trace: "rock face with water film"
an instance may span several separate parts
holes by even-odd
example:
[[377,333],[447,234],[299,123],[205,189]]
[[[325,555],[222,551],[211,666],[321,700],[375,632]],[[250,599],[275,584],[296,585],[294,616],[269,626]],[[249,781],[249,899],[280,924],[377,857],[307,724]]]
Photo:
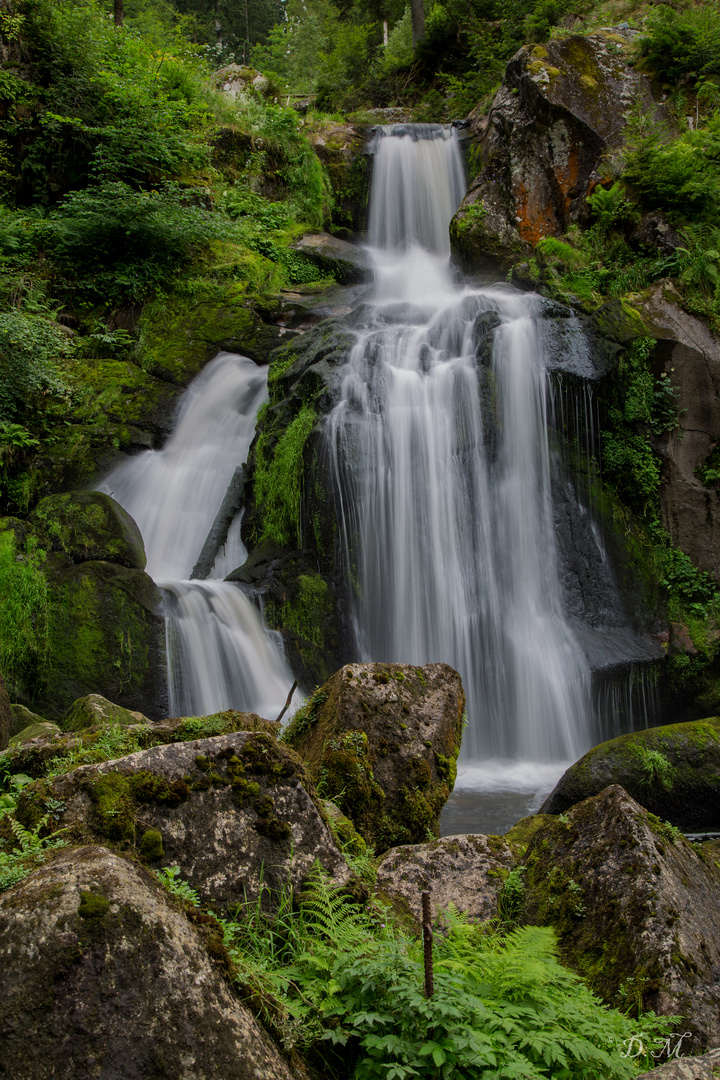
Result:
[[494,274],[506,270],[544,236],[559,235],[589,212],[585,199],[604,175],[601,156],[621,142],[625,113],[633,107],[660,114],[662,108],[653,101],[649,80],[627,65],[633,31],[610,29],[583,36],[562,37],[540,45],[524,45],[507,66],[503,82],[487,115],[471,114],[471,130],[479,147],[482,169],[471,185],[450,228],[454,251],[466,268]]
[[380,853],[399,843],[418,843],[439,829],[439,815],[453,787],[463,725],[465,698],[459,674],[446,664],[428,664],[421,668],[400,664],[348,664],[316,691],[305,707],[296,714],[284,737],[300,753],[316,783],[322,778],[324,793],[348,816],[365,840]]
[[126,1080],[216,1080],[297,1080],[298,1074],[288,1066],[253,1016],[234,998],[229,981],[229,958],[223,947],[220,925],[205,916],[202,936],[149,872],[102,847],[88,846],[64,853],[0,897],[0,959],[4,989],[0,998],[1,1073],[19,1080],[76,1080],[80,1077],[122,1077]]
[[507,842],[501,837],[469,834],[445,837],[428,843],[392,848],[379,864],[376,886],[384,898],[388,898],[398,913],[409,912],[418,922],[422,921],[421,892],[430,891],[434,912],[451,904],[474,921],[484,921],[497,916],[498,898],[505,878],[516,862],[513,853]]
[[524,856],[526,893],[522,918],[539,925],[553,925],[558,932],[562,959],[575,967],[604,999],[623,1009],[640,1006],[664,1014],[681,1014],[694,1036],[686,1051],[714,1044],[720,1039],[720,944],[717,933],[717,913],[720,909],[720,874],[711,859],[700,856],[678,832],[650,815],[617,784],[571,808],[564,818],[545,819],[531,838]]
[[[199,892],[204,902],[235,906],[262,898],[271,907],[283,886],[299,887],[317,860],[339,885],[349,882],[350,873],[323,819],[300,758],[266,732],[238,732],[233,734],[155,747],[97,765],[82,766],[52,781],[52,796],[64,804],[59,820],[76,842],[86,839],[109,840],[123,848],[145,854],[154,865],[179,865],[183,877]],[[28,806],[34,794],[27,792]]]
[[657,727],[624,735],[594,747],[566,772],[543,804],[541,813],[559,814],[588,797],[598,794],[609,785],[618,784],[647,809],[662,819],[686,831],[703,831],[716,829],[720,824],[720,718],[712,717],[703,720]]

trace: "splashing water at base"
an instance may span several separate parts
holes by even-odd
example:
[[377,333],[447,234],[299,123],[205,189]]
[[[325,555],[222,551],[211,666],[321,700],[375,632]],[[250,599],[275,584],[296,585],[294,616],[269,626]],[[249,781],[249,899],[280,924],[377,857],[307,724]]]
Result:
[[[203,369],[184,395],[176,427],[163,450],[144,452],[113,471],[99,488],[118,500],[137,522],[145,543],[149,572],[165,596],[169,702],[171,715],[203,715],[229,708],[256,712],[274,719],[282,707],[293,679],[285,662],[279,636],[266,630],[258,610],[237,586],[219,580],[187,581],[237,466],[246,460],[260,405],[267,400],[267,372],[246,358],[223,352]],[[216,559],[213,577],[239,565],[247,555],[239,536],[240,514],[231,525],[224,551]]]
[[538,331],[536,299],[501,287],[474,289],[453,287],[449,272],[448,223],[463,194],[457,144],[447,134],[415,140],[404,127],[397,135],[387,129],[377,145],[371,204],[370,234],[377,268],[375,298],[344,372],[342,396],[326,427],[353,604],[355,634],[362,659],[411,662],[447,661],[461,672],[468,700],[468,720],[461,760],[465,767],[498,758],[475,776],[470,788],[488,790],[492,776],[502,776],[506,791],[516,789],[518,761],[530,761],[535,793],[554,782],[567,764],[587,748],[591,686],[588,664],[563,611],[553,527],[546,414],[546,377],[542,334]]

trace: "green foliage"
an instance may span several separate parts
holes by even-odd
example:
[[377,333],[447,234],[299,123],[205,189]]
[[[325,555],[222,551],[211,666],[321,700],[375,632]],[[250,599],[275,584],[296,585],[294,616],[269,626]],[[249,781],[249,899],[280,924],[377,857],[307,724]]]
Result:
[[201,901],[198,892],[191,887],[188,882],[180,878],[180,866],[173,866],[171,867],[165,867],[157,873],[158,880],[174,897],[184,902],[197,907]]
[[23,552],[17,550],[14,535],[10,529],[0,533],[0,669],[11,693],[17,698],[21,688],[33,690],[42,676],[43,667],[47,658],[48,636],[48,607],[47,584],[43,569],[44,554],[30,547]]
[[43,862],[49,851],[67,846],[58,832],[47,834],[49,815],[45,815],[37,823],[33,829],[26,829],[14,818],[10,818],[11,839],[0,839],[0,892],[5,891],[24,879],[38,865]]
[[700,76],[720,75],[720,14],[715,4],[701,2],[678,8],[664,4],[657,5],[646,18],[643,35],[638,42],[639,54],[648,70],[669,84],[674,84],[687,77],[696,81]]
[[0,312],[0,420],[12,421],[41,396],[50,393],[61,393],[67,389],[60,370],[60,363],[70,352],[68,340],[57,325],[48,318],[35,316],[23,310],[12,309]]
[[633,743],[632,752],[642,771],[641,783],[646,786],[659,786],[667,791],[671,790],[674,782],[673,769],[671,764],[664,754],[657,750],[649,749],[640,743]]
[[144,299],[175,270],[212,239],[228,234],[228,226],[221,218],[196,205],[192,197],[173,184],[165,184],[156,192],[139,192],[119,181],[103,183],[68,195],[38,230],[47,251],[76,287],[94,297],[108,297],[116,301]]
[[622,184],[616,182],[609,188],[598,186],[586,200],[590,206],[601,230],[606,231],[622,223],[633,219],[633,209]]
[[305,444],[316,421],[315,409],[311,404],[305,403],[295,418],[277,440],[271,458],[267,454],[268,432],[262,428],[262,413],[257,417],[261,433],[256,448],[256,463],[254,497],[262,516],[262,529],[258,539],[271,539],[284,546],[302,545],[300,510],[301,506],[304,459],[303,454]]

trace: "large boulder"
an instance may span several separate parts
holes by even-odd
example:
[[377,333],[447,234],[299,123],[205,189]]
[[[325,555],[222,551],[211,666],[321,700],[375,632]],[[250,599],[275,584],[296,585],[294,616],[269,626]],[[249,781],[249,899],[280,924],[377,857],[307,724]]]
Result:
[[716,931],[720,903],[720,874],[710,858],[707,863],[679,833],[651,816],[617,784],[571,808],[565,816],[545,820],[528,842],[524,860],[526,891],[522,916],[528,922],[556,927],[562,960],[575,968],[606,1001],[624,1010],[639,1010],[684,1016],[682,1029],[692,1032],[683,1048],[686,1053],[720,1042],[720,940]]
[[48,743],[47,741],[56,739],[61,736],[62,732],[59,726],[47,721],[40,721],[29,725],[11,737],[9,743],[9,747],[13,748],[24,747],[31,743],[35,745]]
[[10,707],[12,714],[12,718],[10,731],[11,737],[22,731],[31,725],[33,725],[45,722],[45,717],[35,713],[23,705],[16,703],[12,703]]
[[260,896],[271,907],[285,887],[299,888],[317,860],[339,885],[349,883],[350,873],[328,830],[299,757],[267,733],[239,733],[155,747],[106,762],[83,766],[53,780],[25,789],[18,813],[24,817],[42,812],[47,796],[64,805],[56,814],[58,823],[73,840],[109,840],[123,849],[138,852],[153,862],[180,866],[181,875],[198,891],[204,901],[231,907],[256,901]]
[[638,100],[648,112],[661,113],[653,99],[649,81],[627,64],[633,31],[601,30],[585,36],[562,37],[540,45],[524,45],[508,64],[501,87],[485,117],[478,110],[470,116],[470,136],[475,140],[481,167],[451,225],[452,248],[466,268],[494,274],[505,271],[544,236],[560,234],[587,213],[586,198],[603,174],[601,156],[621,143],[625,112]]
[[138,526],[124,508],[108,495],[97,491],[90,491],[51,495],[41,500],[33,511],[30,521],[42,547],[54,552],[62,552],[73,563],[101,560],[118,564],[129,568],[143,570],[146,564],[144,545]]
[[149,723],[148,719],[140,712],[127,710],[115,704],[99,694],[91,694],[74,701],[63,717],[60,725],[63,731],[67,732],[76,731],[99,725],[116,725],[127,726]]
[[474,921],[484,921],[497,916],[498,899],[504,880],[516,862],[512,850],[503,837],[477,835],[450,836],[428,843],[394,848],[388,852],[378,866],[376,887],[382,895],[390,899],[396,909],[409,912],[419,923],[422,915],[421,893],[430,890],[433,910],[451,905]]
[[563,813],[572,806],[614,784],[619,784],[635,799],[655,815],[687,831],[713,830],[720,826],[720,718],[712,717],[704,720],[656,727],[618,737],[593,748],[566,771],[541,808],[541,812],[553,815]]
[[[720,1069],[720,1048],[712,1050],[702,1056],[692,1057],[682,1057],[684,1040],[679,1035],[670,1039],[670,1048],[673,1053],[678,1046],[678,1052],[676,1057],[655,1069],[637,1076],[635,1080],[716,1080]],[[657,1040],[660,1048],[664,1040]]]
[[464,717],[465,698],[459,674],[446,664],[428,664],[421,668],[407,664],[347,664],[322,686],[294,717],[284,737],[306,761],[312,777],[353,823],[365,840],[380,853],[397,844],[417,843],[438,832],[440,813],[454,785]]
[[90,561],[68,566],[49,559],[47,565],[49,615],[48,638],[48,661],[43,671],[44,685],[34,704],[49,720],[60,720],[73,701],[92,693],[98,693],[130,710],[136,710],[154,719],[167,715],[167,698],[165,648],[165,626],[160,592],[146,572],[105,561]]
[[365,249],[326,233],[308,233],[293,245],[294,249],[307,256],[322,270],[334,276],[340,283],[348,285],[372,280],[372,262]]
[[235,998],[225,975],[220,925],[216,923],[205,930],[210,952],[189,921],[147,871],[101,847],[87,846],[64,853],[0,897],[0,962],[3,973],[3,991],[0,997],[0,1075],[15,1080],[75,1080],[80,1077],[114,1080],[216,1080],[296,1080],[297,1074],[291,1070],[253,1016]]

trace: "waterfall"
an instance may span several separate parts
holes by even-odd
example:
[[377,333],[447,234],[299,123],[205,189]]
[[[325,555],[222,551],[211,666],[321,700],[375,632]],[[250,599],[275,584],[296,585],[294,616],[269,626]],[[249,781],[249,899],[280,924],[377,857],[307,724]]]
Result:
[[538,325],[538,298],[498,286],[487,288],[455,287],[450,274],[448,224],[465,191],[457,139],[439,125],[382,129],[377,138],[368,234],[376,266],[375,296],[344,371],[341,396],[326,425],[358,650],[363,659],[416,663],[447,661],[460,671],[467,695],[468,726],[463,739],[463,759],[560,763],[576,759],[588,746],[590,703],[590,666],[563,609],[554,532],[547,425],[548,397],[543,333]]
[[206,714],[229,708],[257,712],[272,718],[280,712],[292,680],[278,638],[265,629],[258,611],[238,587],[218,579],[245,560],[247,554],[240,538],[240,514],[231,524],[224,550],[218,555],[209,581],[188,581],[236,468],[246,460],[260,405],[267,400],[267,372],[247,358],[223,352],[204,368],[184,395],[175,429],[163,450],[143,452],[108,474],[99,488],[114,497],[134,517],[144,538],[148,571],[163,591],[166,608],[169,701],[172,715]]

